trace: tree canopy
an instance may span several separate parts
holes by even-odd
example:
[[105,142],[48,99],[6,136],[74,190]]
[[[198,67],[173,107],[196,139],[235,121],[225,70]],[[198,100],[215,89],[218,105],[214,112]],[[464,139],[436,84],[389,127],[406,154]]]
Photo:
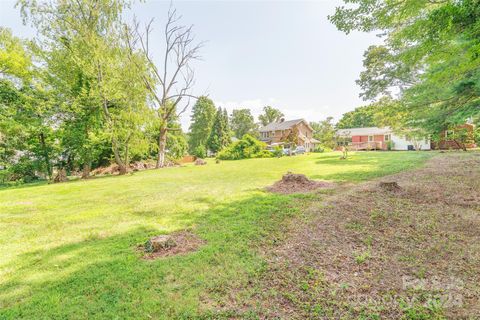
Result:
[[257,127],[256,123],[255,125],[253,114],[252,116],[250,109],[244,109],[236,109],[232,111],[231,120],[231,128],[238,139],[240,139],[246,134],[255,134]]
[[420,126],[432,131],[463,123],[469,118],[479,117],[480,72],[480,4],[477,0],[441,1],[393,1],[347,0],[344,6],[338,7],[330,19],[339,29],[347,33],[356,30],[369,32],[374,31],[380,33],[384,40],[383,44],[369,47],[365,54],[364,65],[365,69],[361,74],[358,83],[362,89],[362,96],[366,99],[377,99],[383,96],[391,96],[397,99],[400,103],[393,105],[402,116],[402,126]]
[[266,106],[262,109],[264,113],[258,116],[260,123],[264,126],[268,125],[270,123],[274,122],[278,122],[284,115],[280,110],[270,106]]
[[320,141],[320,146],[332,149],[336,146],[335,137],[335,126],[333,117],[327,117],[326,119],[318,122],[311,122],[310,125],[314,130],[313,137]]
[[351,111],[344,114],[337,124],[337,128],[342,129],[364,127],[374,127],[378,125],[378,123],[376,119],[376,115],[379,110],[379,106],[374,104],[370,105],[359,107]]
[[[177,103],[186,95],[185,87],[177,93],[172,92],[178,79],[168,78],[174,83],[161,101],[160,108],[153,102],[155,98],[148,85],[157,86],[159,79],[153,76],[160,71],[149,60],[150,56],[131,46],[132,27],[124,22],[124,12],[129,9],[130,1],[116,0],[82,1],[56,1],[42,2],[30,0],[19,0],[18,5],[25,23],[30,23],[37,31],[36,37],[30,41],[16,38],[9,29],[0,28],[0,159],[1,179],[12,180],[43,177],[51,179],[54,173],[63,170],[72,171],[83,170],[83,177],[88,177],[92,167],[107,165],[113,160],[122,174],[127,172],[130,161],[149,158],[153,152],[160,153],[161,148],[171,158],[178,158],[186,152],[186,139],[178,123]],[[187,29],[176,26],[171,33],[176,35]],[[179,43],[169,51],[174,52],[184,47]],[[170,26],[179,21],[170,14]],[[183,44],[191,43],[192,37],[183,38]]]

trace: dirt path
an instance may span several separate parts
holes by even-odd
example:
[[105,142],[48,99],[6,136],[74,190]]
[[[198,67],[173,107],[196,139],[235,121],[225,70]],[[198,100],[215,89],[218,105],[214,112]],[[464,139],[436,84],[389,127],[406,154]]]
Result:
[[[268,269],[258,283],[252,285],[255,293],[242,303],[242,311],[253,310],[263,318],[301,319],[310,318],[346,318],[381,319],[406,318],[410,319],[451,318],[480,318],[480,153],[454,153],[439,155],[430,160],[424,168],[394,175],[352,187],[346,190],[339,190],[327,201],[313,203],[304,222],[296,221],[286,241],[280,246],[267,251]],[[401,191],[387,191],[378,186],[378,181],[397,181]]]

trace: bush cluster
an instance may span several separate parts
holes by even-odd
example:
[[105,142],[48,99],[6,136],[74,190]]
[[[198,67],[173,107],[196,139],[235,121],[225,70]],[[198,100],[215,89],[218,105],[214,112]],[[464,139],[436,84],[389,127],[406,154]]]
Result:
[[275,156],[272,152],[265,150],[266,144],[256,139],[250,135],[245,134],[242,139],[235,142],[217,154],[217,159],[224,160],[236,160],[252,158],[269,158]]

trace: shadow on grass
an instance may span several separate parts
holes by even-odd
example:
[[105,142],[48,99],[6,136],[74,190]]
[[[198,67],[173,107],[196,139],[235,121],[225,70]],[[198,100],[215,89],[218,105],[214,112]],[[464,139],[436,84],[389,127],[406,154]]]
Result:
[[149,261],[142,259],[138,246],[159,231],[151,228],[139,227],[124,233],[103,238],[95,236],[80,242],[65,244],[51,249],[35,250],[19,255],[4,268],[9,271],[0,287],[0,319],[73,318],[162,318],[167,319],[196,317],[205,308],[200,306],[214,306],[226,301],[225,296],[234,288],[246,285],[249,279],[263,269],[265,265],[255,249],[267,241],[275,241],[282,236],[282,224],[300,211],[303,197],[283,196],[268,194],[260,194],[244,200],[217,206],[198,216],[193,224],[197,226],[195,232],[208,243],[198,251],[185,255]]

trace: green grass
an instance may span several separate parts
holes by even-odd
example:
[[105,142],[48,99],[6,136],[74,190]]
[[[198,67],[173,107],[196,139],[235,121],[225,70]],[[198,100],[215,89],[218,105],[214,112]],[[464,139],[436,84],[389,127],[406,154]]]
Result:
[[[256,248],[268,241],[275,241],[283,222],[300,213],[309,197],[272,195],[262,189],[277,180],[287,171],[302,173],[314,179],[358,182],[419,166],[434,153],[423,152],[365,152],[353,154],[348,160],[339,160],[339,153],[315,154],[275,159],[256,159],[215,163],[211,160],[207,166],[192,166],[146,171],[120,177],[108,177],[51,185],[34,185],[0,190],[0,319],[104,318],[190,318],[202,315],[206,317],[227,301],[225,297],[232,288],[241,286],[262,271],[265,263],[258,254]],[[149,261],[141,259],[141,253],[135,248],[151,236],[187,228],[194,228],[196,233],[208,242],[199,251],[185,255]]]

